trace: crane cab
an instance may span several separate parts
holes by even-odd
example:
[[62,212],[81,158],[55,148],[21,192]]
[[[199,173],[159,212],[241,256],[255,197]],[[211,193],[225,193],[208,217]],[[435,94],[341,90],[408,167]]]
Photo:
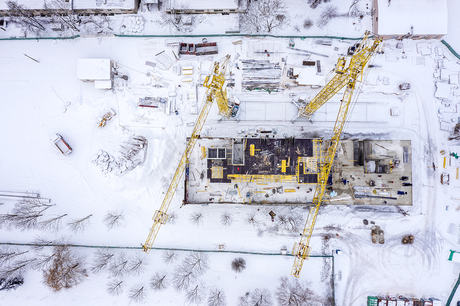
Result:
[[345,73],[346,68],[345,70],[346,61],[345,57],[340,57],[338,60],[336,67],[336,73],[341,74]]

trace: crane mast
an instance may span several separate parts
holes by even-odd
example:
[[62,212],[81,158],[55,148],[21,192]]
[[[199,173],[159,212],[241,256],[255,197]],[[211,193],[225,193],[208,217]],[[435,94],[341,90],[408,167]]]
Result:
[[[188,142],[185,150],[182,156],[161,206],[159,210],[156,210],[152,219],[154,223],[150,231],[146,241],[142,248],[144,252],[149,253],[161,226],[167,222],[168,216],[167,211],[174,196],[175,192],[184,172],[189,158],[198,139],[211,107],[214,99],[217,102],[221,115],[228,117],[231,115],[232,110],[229,106],[226,94],[226,90],[223,89],[225,82],[225,77],[230,55],[228,55],[220,62],[215,62],[210,75],[205,78],[204,86],[208,88],[205,101],[201,111],[198,117],[191,136]],[[230,113],[222,113],[227,108]]]
[[336,74],[331,80],[306,107],[299,109],[299,113],[297,117],[302,116],[310,118],[313,113],[325,103],[341,89],[345,86],[345,91],[342,99],[330,142],[324,160],[321,165],[318,183],[303,233],[300,242],[295,244],[292,253],[296,257],[291,272],[292,276],[299,277],[305,259],[308,259],[311,251],[310,242],[327,183],[330,174],[342,131],[345,124],[349,108],[358,78],[362,78],[364,69],[369,61],[376,52],[378,47],[382,40],[377,37],[372,44],[368,46],[369,34],[367,31],[364,37],[359,43],[354,45],[354,49],[349,50],[353,55],[347,68],[345,68],[346,60],[344,57],[339,58],[336,69]]

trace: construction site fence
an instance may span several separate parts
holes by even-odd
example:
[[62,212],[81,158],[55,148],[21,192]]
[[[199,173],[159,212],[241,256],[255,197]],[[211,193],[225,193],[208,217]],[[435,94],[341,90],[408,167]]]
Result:
[[460,274],[459,277],[456,282],[449,297],[446,303],[446,306],[450,306],[450,305],[455,294],[460,284]]
[[324,38],[344,40],[359,40],[363,37],[357,37],[355,38],[351,37],[329,36],[317,36],[283,35],[261,34],[253,34],[231,33],[227,33],[225,34],[198,34],[176,35],[127,35],[115,34],[116,37],[125,37],[148,38],[155,38],[153,37],[165,38],[170,37],[170,38],[193,37],[252,37],[262,37],[283,38],[297,38],[301,39],[314,38]]
[[[45,247],[64,246],[82,248],[105,249],[124,249],[143,250],[142,246],[137,247],[131,246],[108,246],[88,245],[66,244],[45,244],[23,243],[14,243],[0,242],[0,245],[18,246],[41,247]],[[230,253],[241,254],[256,255],[279,256],[295,256],[291,254],[271,253],[252,252],[244,251],[217,250],[203,250],[193,249],[171,248],[164,248],[152,247],[151,250],[170,250],[174,251],[197,252],[220,253]],[[327,258],[333,258],[333,255],[310,255],[310,257]]]
[[4,38],[0,38],[0,42],[2,40],[68,40],[78,38],[82,36],[78,35],[74,35],[76,36],[64,37],[14,37]]
[[[144,247],[122,246],[107,246],[87,245],[65,244],[45,244],[23,243],[12,243],[0,242],[0,245],[17,246],[40,247],[47,247],[64,246],[80,248],[101,249],[125,249],[142,250]],[[291,254],[273,253],[263,253],[257,252],[237,251],[215,250],[201,250],[193,249],[171,248],[164,248],[152,247],[151,250],[169,250],[174,251],[195,252],[218,253],[246,254],[249,255],[276,256],[295,256]],[[333,255],[311,255],[308,257],[317,258],[332,258],[332,273],[331,277],[332,291],[334,304],[335,306],[335,287],[334,283],[335,271],[335,264]],[[457,288],[460,281],[460,277],[458,282],[457,280]]]
[[[313,38],[325,38],[343,40],[358,40],[363,37],[358,37],[354,38],[350,37],[330,36],[302,36],[262,34],[253,34],[231,33],[226,33],[224,34],[201,34],[165,35],[125,35],[117,34],[109,35],[109,37],[113,37],[142,38],[153,38],[155,37],[162,38],[189,37],[262,37],[285,38],[298,38],[302,39]],[[66,37],[18,37],[0,38],[0,40],[64,40],[73,39],[81,37],[79,34],[74,36]],[[442,42],[454,56],[460,59],[460,55],[444,40],[441,40],[441,44]],[[99,37],[105,37],[103,36],[96,36]]]
[[456,57],[458,58],[456,59],[460,59],[460,55],[444,40],[441,40],[441,43],[445,45],[450,52]]

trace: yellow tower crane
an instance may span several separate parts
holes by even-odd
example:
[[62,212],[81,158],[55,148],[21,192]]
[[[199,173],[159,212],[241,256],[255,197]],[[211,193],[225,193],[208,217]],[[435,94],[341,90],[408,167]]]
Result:
[[305,259],[309,258],[311,250],[310,241],[330,173],[343,128],[346,121],[347,115],[357,81],[362,78],[365,67],[376,52],[382,40],[381,38],[375,38],[372,43],[369,32],[366,32],[364,38],[348,49],[348,55],[352,55],[349,61],[349,65],[346,68],[346,57],[340,57],[337,64],[335,72],[336,74],[331,80],[308,105],[299,109],[298,117],[302,116],[310,118],[313,113],[325,103],[341,89],[345,86],[345,90],[333,131],[331,140],[325,156],[324,160],[320,166],[320,172],[319,179],[304,230],[300,242],[294,245],[292,253],[295,257],[294,265],[291,271],[292,276],[299,277]]
[[227,118],[237,111],[237,105],[233,104],[229,105],[226,91],[224,87],[226,79],[225,80],[230,54],[225,57],[214,63],[210,75],[206,77],[203,85],[207,88],[206,99],[199,115],[190,138],[171,182],[160,209],[156,211],[152,219],[154,222],[143,248],[144,252],[149,253],[161,226],[167,222],[168,216],[167,212],[181,178],[185,170],[189,158],[203,127],[214,99],[218,105],[220,115]]
[[347,57],[340,57],[337,63],[334,76],[322,90],[305,106],[298,106],[299,110],[297,116],[292,120],[293,122],[300,117],[305,117],[308,119],[323,105],[344,87],[351,79],[358,80],[358,78],[362,81],[363,72],[366,65],[376,51],[382,39],[377,39],[372,43],[370,40],[370,33],[366,31],[364,38],[352,46],[348,50],[348,55],[353,55],[350,59],[347,67]]

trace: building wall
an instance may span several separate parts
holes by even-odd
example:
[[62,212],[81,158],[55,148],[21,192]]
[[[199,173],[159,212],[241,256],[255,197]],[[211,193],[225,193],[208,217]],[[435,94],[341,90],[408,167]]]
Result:
[[179,9],[170,8],[166,9],[166,12],[172,14],[220,14],[224,13],[225,14],[236,13],[245,12],[245,10],[233,9]]
[[378,0],[373,0],[373,33],[378,33]]
[[420,40],[429,39],[443,39],[441,38],[445,35],[437,34],[431,34],[427,35],[420,34],[416,35],[378,35],[384,39],[395,39],[399,40],[406,39]]

